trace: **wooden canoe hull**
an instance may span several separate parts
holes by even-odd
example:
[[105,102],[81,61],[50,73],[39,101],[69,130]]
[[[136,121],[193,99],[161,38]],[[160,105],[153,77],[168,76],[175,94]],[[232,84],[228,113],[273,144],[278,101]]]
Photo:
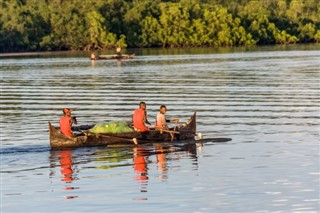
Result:
[[124,59],[133,59],[135,56],[135,54],[124,54],[118,55],[114,54],[116,55],[101,55],[94,59],[92,58],[89,59],[94,60],[106,60],[119,59],[117,60]]
[[134,138],[138,144],[152,143],[161,142],[165,142],[173,140],[175,141],[193,139],[196,134],[196,112],[191,117],[188,122],[184,125],[176,129],[176,132],[161,132],[158,130],[153,130],[148,132],[140,133],[142,132],[137,132],[114,134],[99,134],[87,133],[83,135],[75,137],[68,137],[61,133],[56,127],[52,126],[50,122],[49,123],[50,146],[53,148],[65,148],[82,147],[97,146],[120,145],[124,145],[126,144],[135,145]]

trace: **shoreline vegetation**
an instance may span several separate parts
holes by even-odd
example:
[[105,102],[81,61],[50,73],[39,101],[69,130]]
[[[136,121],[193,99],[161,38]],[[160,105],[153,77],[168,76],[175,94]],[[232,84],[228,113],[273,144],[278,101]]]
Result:
[[[295,44],[282,45],[278,44],[274,45],[261,45],[241,46],[219,47],[195,47],[173,48],[163,48],[159,47],[153,48],[129,48],[124,50],[124,52],[136,53],[139,55],[149,54],[151,51],[153,55],[154,54],[183,54],[187,53],[192,54],[220,53],[240,52],[247,51],[262,51],[260,50],[268,51],[271,49],[280,50],[278,51],[289,50],[296,50],[297,48],[305,50],[320,50],[320,43],[305,43],[301,44],[299,43]],[[89,57],[93,51],[76,50],[54,50],[52,51],[48,51],[12,52],[0,53],[0,59],[4,58],[27,57],[47,57],[66,56],[70,56]],[[110,55],[114,54],[114,49],[107,49],[103,50],[97,50],[93,52],[99,55],[103,54]]]
[[113,49],[118,46],[124,48],[178,48],[201,47],[224,47],[308,43],[320,43],[320,2],[316,0],[241,0],[237,1],[227,0],[116,0],[98,0],[94,1],[84,0],[39,0],[17,0],[7,1],[1,0],[0,14],[0,52],[2,56],[7,56],[11,53],[18,55],[27,54],[21,52],[40,52],[44,53],[48,51],[99,51]]

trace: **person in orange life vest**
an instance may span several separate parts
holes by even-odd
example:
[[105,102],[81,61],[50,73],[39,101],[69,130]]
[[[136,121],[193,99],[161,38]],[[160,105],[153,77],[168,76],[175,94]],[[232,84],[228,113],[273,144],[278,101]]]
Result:
[[167,109],[165,105],[161,105],[159,113],[157,115],[156,119],[156,123],[155,125],[157,129],[161,129],[168,130],[169,128],[167,122],[179,122],[179,119],[166,119],[165,114],[167,111]]
[[71,116],[71,114],[72,110],[68,108],[64,108],[63,110],[64,116],[63,115],[60,119],[60,131],[65,135],[69,137],[71,137],[73,135],[71,129],[72,124],[77,124],[77,122],[76,118]]
[[147,119],[146,104],[145,102],[140,102],[139,107],[138,109],[134,110],[132,118],[133,125],[136,131],[144,132],[149,131],[149,128],[145,125],[150,125],[150,124]]

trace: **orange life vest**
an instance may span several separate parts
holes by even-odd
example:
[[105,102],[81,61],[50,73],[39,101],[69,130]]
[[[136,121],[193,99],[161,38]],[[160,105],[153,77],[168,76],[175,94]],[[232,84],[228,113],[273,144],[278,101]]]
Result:
[[145,117],[145,111],[142,109],[136,109],[134,112],[133,116],[133,120],[134,128],[137,130],[142,132],[150,130],[144,125]]
[[60,131],[65,135],[69,137],[73,136],[72,135],[71,126],[70,121],[68,116],[62,116],[60,119]]

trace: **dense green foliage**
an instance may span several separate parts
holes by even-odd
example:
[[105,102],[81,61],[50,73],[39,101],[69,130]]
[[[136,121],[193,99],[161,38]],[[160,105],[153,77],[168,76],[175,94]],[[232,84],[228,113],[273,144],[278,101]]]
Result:
[[0,0],[0,52],[50,50],[93,50],[111,48],[116,46],[127,47],[187,47],[210,46],[232,46],[260,44],[281,44],[315,42],[320,42],[320,0],[314,0],[183,0],[82,0]]

